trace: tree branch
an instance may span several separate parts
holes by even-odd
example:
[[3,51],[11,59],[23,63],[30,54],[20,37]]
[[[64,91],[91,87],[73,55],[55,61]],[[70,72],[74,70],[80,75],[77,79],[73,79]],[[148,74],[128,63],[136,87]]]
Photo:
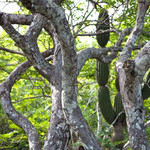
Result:
[[32,42],[30,43],[35,42],[36,42],[37,39],[42,29],[46,24],[47,23],[47,19],[45,17],[40,14],[36,14],[33,19],[32,23],[29,28],[25,36],[28,40],[28,42]]
[[[21,74],[27,70],[31,65],[32,64],[28,62],[30,61],[26,61],[20,65],[15,69],[14,70],[3,83],[0,84],[0,93],[1,103],[3,108],[5,112],[8,116],[11,121],[12,121],[17,125],[23,129],[26,133],[28,137],[30,149],[39,150],[40,150],[40,143],[37,131],[36,130],[30,121],[15,110],[15,108],[13,107],[10,95],[11,89],[16,82],[19,78]],[[44,57],[48,57],[49,55],[53,54],[53,49],[43,52],[42,54]]]
[[123,62],[131,57],[131,55],[132,49],[135,43],[142,32],[144,24],[144,20],[147,9],[144,8],[147,8],[147,4],[146,0],[145,1],[144,3],[141,3],[140,0],[139,0],[138,5],[138,11],[136,21],[135,27],[133,28],[132,32],[129,37],[127,41],[123,51],[120,57],[120,60]]
[[67,22],[64,10],[60,7],[54,2],[52,0],[49,4],[48,0],[42,2],[42,1],[33,0],[33,1],[28,0],[28,6],[27,3],[25,1],[21,0],[20,1],[25,7],[31,11],[36,12],[34,13],[39,13],[48,18],[52,23],[55,27],[55,31],[53,32],[56,32],[58,36],[58,38],[60,42],[62,47],[70,53],[71,52],[72,52],[74,56],[74,50],[70,50],[70,46],[71,44],[74,48],[74,39],[70,31],[68,22]]
[[5,51],[11,53],[22,55],[24,56],[25,55],[21,52],[8,49],[0,46],[0,50]]
[[123,32],[120,32],[119,37],[115,45],[117,46],[121,46],[122,43],[125,37],[130,34],[133,28],[126,28],[121,31]]
[[122,50],[122,48],[118,47],[103,48],[97,49],[93,47],[94,48],[88,48],[83,50],[79,52],[78,53],[78,75],[79,73],[87,60],[91,58],[94,58],[105,63],[110,63],[116,56],[117,55],[112,56],[111,54],[107,56],[103,56],[109,52],[114,52],[112,53],[116,52],[115,53]]
[[74,130],[79,136],[79,138],[87,149],[98,149],[100,150],[101,148],[95,136],[91,130],[89,130],[89,127],[82,114],[77,102],[77,57],[75,44],[73,36],[71,33],[68,22],[67,22],[64,10],[52,1],[44,0],[46,1],[28,0],[28,6],[25,1],[21,0],[20,0],[24,5],[25,6],[32,11],[39,13],[46,17],[50,20],[56,30],[52,31],[56,34],[60,43],[62,55],[62,104],[62,108],[64,112],[65,117],[68,123],[72,126]]
[[[31,149],[35,149],[40,150],[40,143],[38,134],[36,130],[29,120],[17,112],[13,106],[11,101],[10,92],[12,87],[16,80],[27,68],[31,66],[29,62],[27,61],[17,67],[9,76],[6,80],[6,81],[0,84],[0,89],[1,103],[3,108],[5,112],[11,120],[25,131],[28,137],[29,143],[30,150]],[[12,77],[16,77],[15,79]]]
[[107,30],[100,30],[96,33],[92,33],[82,34],[75,34],[75,38],[77,36],[93,36],[102,34],[110,32],[114,32],[118,33],[119,32],[115,29],[109,29]]
[[8,21],[12,24],[28,25],[30,25],[34,17],[34,15],[30,15],[18,14],[7,14],[8,18]]
[[135,70],[134,68],[135,72],[139,75],[142,75],[143,76],[150,67],[150,60],[149,62],[150,58],[150,41],[148,41],[146,45],[145,43],[145,45],[140,51],[136,57],[134,58],[135,66]]
[[[48,63],[40,53],[36,42],[35,40],[39,34],[43,25],[43,21],[38,27],[36,21],[41,21],[42,16],[41,16],[35,20],[34,21],[30,28],[25,36],[23,36],[18,32],[15,29],[10,23],[8,20],[8,15],[4,13],[0,13],[0,20],[1,20],[0,24],[3,28],[10,36],[16,43],[16,45],[17,45],[21,48],[28,59],[33,65],[38,72],[45,77],[48,81],[52,82],[53,80],[54,75],[52,72],[52,70],[55,68],[50,64]],[[45,26],[45,21],[44,24]],[[34,32],[35,31],[37,32]]]
[[44,97],[51,98],[51,96],[42,95],[38,95],[40,96],[30,97],[24,98],[20,100],[18,100],[14,102],[11,103],[17,103],[23,101],[27,99],[31,99],[42,98]]

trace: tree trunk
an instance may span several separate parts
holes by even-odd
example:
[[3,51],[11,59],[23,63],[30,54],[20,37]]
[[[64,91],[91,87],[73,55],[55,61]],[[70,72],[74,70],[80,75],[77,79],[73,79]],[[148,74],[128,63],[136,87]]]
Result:
[[44,145],[44,150],[65,150],[67,148],[70,136],[69,131],[69,126],[66,122],[62,109],[61,100],[61,88],[57,89],[58,86],[53,86],[51,87],[52,91],[52,107],[51,111],[50,124],[48,132],[48,135]]
[[[123,139],[124,141],[124,132],[123,134],[124,128],[121,122],[119,121],[117,122],[113,125],[113,129],[112,142],[121,142]],[[122,149],[124,144],[122,143],[121,144],[117,144],[116,147],[117,148],[121,150]]]
[[143,101],[141,93],[141,80],[142,82],[141,76],[138,76],[132,73],[126,73],[122,70],[120,74],[120,79],[121,87],[120,85],[122,97],[125,111],[128,130],[129,139],[131,147],[132,150],[148,150],[150,149],[149,144],[147,139],[146,130],[144,126],[145,120],[145,113]]
[[69,126],[66,122],[66,120],[63,113],[62,108],[61,98],[62,86],[61,82],[62,78],[61,74],[62,70],[62,59],[60,46],[58,41],[56,37],[55,40],[55,51],[54,55],[53,64],[55,67],[56,68],[54,72],[55,76],[55,80],[51,86],[52,106],[51,111],[50,124],[48,132],[48,135],[44,145],[44,150],[63,150],[67,149],[68,144],[70,136],[69,130]]

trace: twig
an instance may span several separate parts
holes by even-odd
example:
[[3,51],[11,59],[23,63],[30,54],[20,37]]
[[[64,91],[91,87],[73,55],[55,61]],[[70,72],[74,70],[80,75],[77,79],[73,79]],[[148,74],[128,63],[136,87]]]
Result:
[[1,50],[11,53],[22,55],[24,56],[24,53],[17,51],[8,49],[0,46],[0,50]]
[[17,103],[23,101],[27,99],[32,99],[44,97],[52,98],[50,96],[42,95],[40,96],[30,97],[24,98],[20,100],[13,102],[11,103]]

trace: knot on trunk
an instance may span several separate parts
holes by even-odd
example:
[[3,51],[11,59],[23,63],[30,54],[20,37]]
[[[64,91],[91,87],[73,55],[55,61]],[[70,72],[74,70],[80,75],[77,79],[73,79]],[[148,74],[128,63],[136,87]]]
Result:
[[131,60],[129,59],[125,61],[123,65],[123,67],[125,71],[125,72],[129,74],[130,72],[131,76],[134,76],[135,74],[134,68],[135,66],[134,60]]

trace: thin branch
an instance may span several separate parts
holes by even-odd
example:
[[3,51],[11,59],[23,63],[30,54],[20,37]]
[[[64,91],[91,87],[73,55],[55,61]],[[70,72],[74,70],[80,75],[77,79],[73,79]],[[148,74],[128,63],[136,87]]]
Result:
[[[17,125],[23,129],[26,133],[28,137],[29,141],[30,148],[32,149],[40,150],[40,143],[37,131],[36,130],[30,121],[15,110],[14,105],[13,107],[10,95],[11,89],[16,82],[19,78],[21,74],[27,70],[31,65],[32,64],[28,62],[30,61],[26,61],[20,65],[15,69],[13,71],[4,82],[0,84],[0,91],[1,103],[3,108],[5,112],[8,116],[10,120],[11,120]],[[53,49],[46,51],[42,53],[44,57],[48,57],[49,55],[53,54]]]
[[37,96],[24,98],[20,100],[18,100],[14,102],[11,103],[16,103],[29,99],[34,99],[44,97],[51,98],[51,96],[41,95]]
[[0,50],[5,51],[11,53],[22,55],[24,56],[24,53],[17,51],[8,49],[0,46]]
[[119,32],[115,29],[111,29],[107,30],[100,30],[96,33],[92,33],[82,34],[77,34],[74,36],[94,36],[102,34],[109,32],[113,32],[117,33]]
[[0,66],[0,70],[2,70],[8,74],[10,74],[10,72],[5,69],[4,68]]
[[123,62],[131,57],[131,55],[132,49],[139,36],[141,35],[143,28],[144,24],[144,20],[146,12],[147,3],[141,3],[139,2],[138,6],[138,10],[136,22],[135,26],[132,31],[127,41],[122,54],[120,56],[119,61]]
[[[83,17],[84,20],[81,22],[80,23],[80,24],[77,31],[76,31],[75,35],[77,35],[81,30],[82,26],[87,19],[93,11],[95,9],[92,9],[87,16],[85,16],[87,12],[87,10],[85,13]],[[84,19],[84,17],[85,17],[85,18]]]

